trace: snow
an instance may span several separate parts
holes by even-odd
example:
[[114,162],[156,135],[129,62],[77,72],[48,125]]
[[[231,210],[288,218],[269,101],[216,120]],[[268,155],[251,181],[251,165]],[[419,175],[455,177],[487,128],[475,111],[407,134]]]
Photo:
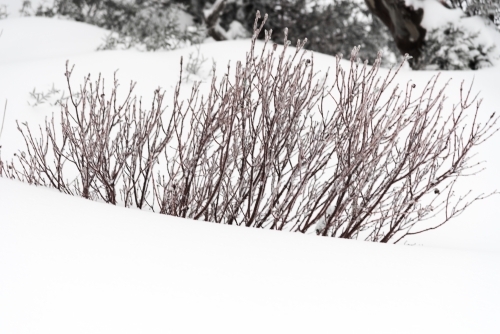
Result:
[[491,23],[478,16],[468,17],[463,13],[461,9],[448,9],[442,5],[438,0],[405,0],[405,3],[414,7],[415,8],[422,8],[424,12],[424,15],[421,23],[422,27],[429,31],[445,26],[448,23],[453,23],[454,25],[471,34],[478,34],[476,40],[476,44],[482,44],[486,46],[497,45],[494,55],[497,59],[500,55],[500,35],[496,29]]
[[242,24],[237,21],[234,21],[230,23],[230,25],[228,31],[227,30],[226,35],[230,40],[232,39],[249,38],[251,34],[248,33],[248,32]]
[[[18,17],[20,16],[19,12],[21,9],[23,4],[23,0],[0,0],[0,5],[4,5],[6,6],[6,10],[9,18],[13,18]],[[37,1],[32,1],[32,6],[32,7],[36,7],[34,6],[33,5],[36,3],[40,3]]]
[[458,22],[465,16],[461,9],[448,9],[443,6],[439,1],[435,0],[406,0],[406,4],[412,6],[416,9],[418,8],[422,8],[424,12],[423,19],[421,23],[424,28],[428,30],[436,29],[445,24],[451,22]]
[[0,333],[7,333],[268,333],[329,333],[336,331],[348,333],[498,333],[500,326],[497,316],[500,311],[500,271],[497,254],[378,244],[347,240],[339,240],[272,231],[240,228],[179,219],[145,212],[114,207],[0,178],[0,199],[2,215],[0,232]]
[[[481,333],[500,333],[500,293],[500,208],[498,195],[477,203],[455,220],[436,230],[409,238],[406,243],[419,246],[389,245],[218,225],[169,217],[142,211],[115,207],[0,178],[0,333],[272,333]],[[66,59],[75,65],[74,84],[90,71],[95,78],[100,71],[110,81],[115,70],[124,87],[131,80],[138,81],[137,94],[149,99],[155,87],[162,86],[171,95],[178,76],[180,56],[188,57],[195,47],[166,52],[142,53],[135,51],[95,51],[106,31],[81,23],[43,18],[11,18],[0,21],[0,106],[7,98],[9,103],[0,144],[3,158],[8,158],[25,144],[16,129],[15,120],[28,121],[32,127],[59,109],[47,103],[34,107],[28,105],[30,90],[65,89],[64,66]],[[443,72],[441,82],[454,78],[447,92],[456,103],[460,81],[475,82],[474,91],[482,91],[484,115],[497,111],[499,66],[477,71]],[[475,161],[487,160],[486,171],[468,178],[462,187],[480,193],[500,189],[500,157],[498,153],[500,134],[481,146]],[[249,40],[201,44],[202,55],[217,62],[218,71],[224,71],[228,62],[243,59],[249,47]],[[434,73],[404,70],[398,79],[401,84],[411,80],[421,88]],[[319,70],[335,65],[333,57],[317,54],[314,59]],[[197,77],[208,80],[211,62],[206,62]],[[185,83],[184,93],[189,93],[190,83]]]
[[[64,22],[63,25],[57,20],[40,17],[29,17],[25,18],[14,18],[0,21],[0,28],[3,32],[0,38],[0,63],[5,64],[16,62],[21,62],[59,57],[67,57],[79,54],[91,53],[95,51],[98,46],[102,44],[102,40],[108,32],[106,30],[90,25],[86,25],[84,29],[80,29],[83,24],[73,21]],[[34,44],[41,47],[33,48]]]

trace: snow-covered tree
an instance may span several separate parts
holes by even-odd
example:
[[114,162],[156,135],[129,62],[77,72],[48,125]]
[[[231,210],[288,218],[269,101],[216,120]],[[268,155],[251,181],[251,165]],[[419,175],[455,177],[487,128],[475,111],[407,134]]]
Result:
[[[380,18],[384,24],[388,27],[401,54],[409,54],[412,58],[409,62],[414,69],[436,68],[441,69],[476,69],[492,63],[498,56],[494,41],[482,35],[491,21],[495,21],[498,16],[500,2],[496,0],[472,0],[468,1],[442,0],[364,0],[372,13]],[[465,21],[468,17],[478,15],[483,18],[473,22]]]
[[441,0],[442,3],[449,8],[459,8],[463,10],[468,16],[480,16],[488,18],[492,22],[496,24],[494,25],[500,26],[500,0]]

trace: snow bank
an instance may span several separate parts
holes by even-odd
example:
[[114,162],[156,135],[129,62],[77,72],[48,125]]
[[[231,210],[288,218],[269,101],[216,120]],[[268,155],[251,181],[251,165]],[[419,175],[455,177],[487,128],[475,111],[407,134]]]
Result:
[[218,225],[175,218],[97,203],[0,178],[0,332],[52,334],[81,333],[313,333],[474,333],[491,334],[500,332],[500,297],[498,255],[379,244]]
[[90,25],[73,21],[64,21],[41,17],[29,17],[25,18],[9,18],[4,20],[0,20],[0,31],[3,31],[0,41],[0,63],[18,62],[22,61],[35,60],[89,53],[95,51],[102,41],[107,32],[106,30]]

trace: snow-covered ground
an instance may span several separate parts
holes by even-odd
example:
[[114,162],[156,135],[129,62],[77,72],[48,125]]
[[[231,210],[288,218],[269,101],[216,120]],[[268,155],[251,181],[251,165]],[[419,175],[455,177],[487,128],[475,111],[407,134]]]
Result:
[[[0,333],[277,333],[500,333],[500,195],[476,203],[462,215],[439,229],[410,238],[405,242],[419,246],[386,245],[225,226],[179,219],[92,202],[60,194],[53,190],[33,187],[0,178]],[[168,52],[144,53],[133,51],[94,51],[108,32],[85,24],[44,18],[9,18],[0,22],[0,105],[9,100],[2,137],[2,158],[9,158],[25,145],[15,126],[15,119],[35,125],[59,110],[48,102],[34,107],[29,92],[65,88],[64,65],[67,59],[76,66],[73,77],[76,85],[87,72],[96,77],[100,72],[110,81],[116,69],[123,87],[131,80],[138,81],[136,93],[148,99],[156,87],[161,86],[171,94],[178,78],[179,58],[196,51],[190,48]],[[444,72],[441,81],[454,78],[447,91],[451,101],[455,99],[461,81],[471,82],[484,99],[481,110],[487,115],[498,110],[500,65],[474,72]],[[499,134],[482,146],[475,160],[487,160],[485,172],[467,179],[461,189],[472,189],[477,193],[500,190]],[[202,44],[201,52],[208,60],[194,79],[208,80],[213,58],[221,72],[228,62],[244,58],[250,42],[242,41]],[[412,79],[420,88],[434,73],[405,70],[397,78],[402,83]],[[315,60],[318,69],[334,65],[334,58],[317,54]],[[188,82],[183,89],[190,92]]]
[[498,254],[467,251],[379,244],[263,230],[240,228],[179,219],[136,210],[119,208],[66,195],[0,178],[0,333],[42,333],[46,334],[87,333],[224,333],[378,333],[382,334],[419,333],[499,333],[500,298]]

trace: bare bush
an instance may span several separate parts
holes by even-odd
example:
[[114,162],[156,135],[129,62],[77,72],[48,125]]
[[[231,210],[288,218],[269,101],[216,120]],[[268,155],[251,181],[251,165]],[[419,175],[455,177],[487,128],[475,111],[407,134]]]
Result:
[[[183,78],[185,82],[189,82],[192,76],[198,76],[201,74],[201,70],[204,64],[208,59],[201,53],[201,49],[199,44],[195,46],[195,51],[191,52],[188,56],[187,61],[185,65],[184,71],[187,74]],[[216,60],[212,59],[213,66],[215,66],[215,61]]]
[[214,74],[208,95],[201,95],[198,82],[194,84],[189,98],[181,103],[179,98],[182,79],[182,70],[175,90],[172,110],[167,114],[163,108],[164,93],[156,89],[151,107],[144,110],[141,101],[133,97],[133,83],[122,103],[118,103],[116,78],[110,96],[105,95],[104,80],[99,77],[94,83],[87,76],[78,93],[72,91],[70,80],[72,70],[66,69],[70,98],[61,111],[61,130],[57,128],[53,119],[40,128],[41,139],[36,139],[27,124],[17,124],[27,144],[27,151],[17,155],[17,162],[3,163],[1,172],[5,176],[56,188],[63,192],[131,207],[146,208],[164,214],[225,224],[293,231],[345,238],[360,238],[378,242],[398,241],[406,235],[420,233],[417,223],[441,213],[443,218],[434,228],[450,220],[476,200],[489,196],[483,194],[475,197],[455,196],[453,186],[462,175],[478,172],[477,165],[471,163],[472,151],[497,131],[498,116],[492,115],[483,123],[479,122],[479,101],[462,85],[459,104],[445,108],[444,86],[438,87],[438,76],[431,79],[419,94],[411,82],[402,88],[391,85],[400,68],[379,77],[380,54],[372,67],[358,61],[358,47],[352,51],[349,70],[342,69],[340,55],[336,59],[332,78],[327,74],[320,78],[314,68],[314,57],[303,49],[306,40],[298,42],[295,50],[290,50],[286,32],[283,51],[270,41],[271,32],[266,31],[265,46],[260,53],[256,48],[256,42],[267,17],[259,24],[259,14],[255,22],[251,48],[244,63],[239,62],[219,79]]
[[5,118],[7,107],[7,101],[6,99],[3,112],[2,121],[0,127],[0,140],[3,132],[3,129]]

